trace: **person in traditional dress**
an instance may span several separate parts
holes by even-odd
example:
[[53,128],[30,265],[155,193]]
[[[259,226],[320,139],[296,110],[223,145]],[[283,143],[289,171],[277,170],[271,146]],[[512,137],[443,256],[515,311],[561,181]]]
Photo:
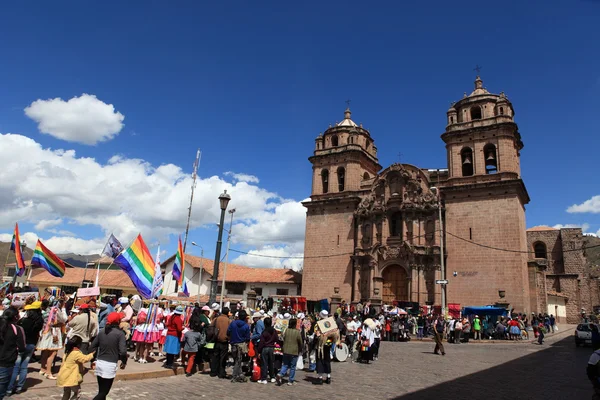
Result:
[[363,324],[360,336],[361,338],[359,352],[359,362],[363,362],[368,364],[371,361],[373,361],[373,348],[375,341],[375,335],[376,323],[371,318],[367,318],[363,323]]
[[177,306],[167,325],[167,334],[164,347],[164,350],[167,355],[165,363],[163,366],[166,368],[173,368],[175,359],[180,354],[181,348],[181,340],[183,329],[183,319],[182,315],[184,312],[183,306]]
[[[325,334],[321,332],[318,323],[315,326],[315,341],[317,341],[316,352],[316,367],[318,375],[318,379],[314,380],[312,384],[322,385],[323,383],[330,384],[331,382],[331,357],[332,359],[331,351],[333,346],[341,346],[341,342],[340,338],[339,329],[334,330]],[[329,314],[326,310],[322,310],[319,315],[320,319],[328,318]]]
[[40,370],[39,372],[42,377],[53,380],[57,379],[52,373],[52,368],[54,360],[59,350],[63,348],[64,343],[63,341],[62,328],[65,324],[66,321],[62,313],[57,306],[53,306],[49,310],[45,317],[44,326],[41,337],[37,345],[37,349],[41,351]]

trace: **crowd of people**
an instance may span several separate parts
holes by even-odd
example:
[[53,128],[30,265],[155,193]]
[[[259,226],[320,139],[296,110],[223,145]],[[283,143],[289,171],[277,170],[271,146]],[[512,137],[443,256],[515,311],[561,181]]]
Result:
[[24,392],[29,361],[34,357],[40,361],[39,377],[57,382],[57,386],[65,388],[63,399],[77,398],[85,370],[93,370],[99,386],[95,400],[106,399],[119,367],[125,368],[131,351],[133,361],[143,364],[161,362],[164,368],[183,367],[187,377],[201,373],[238,383],[252,381],[262,384],[296,385],[296,371],[300,369],[316,373],[311,380],[316,385],[332,384],[332,360],[368,363],[377,360],[382,341],[405,341],[432,336],[436,344],[435,353],[445,355],[443,339],[450,343],[468,343],[471,338],[475,340],[496,339],[519,340],[529,337],[528,329],[542,342],[544,333],[556,329],[554,316],[517,314],[506,317],[481,317],[477,315],[458,318],[419,314],[415,315],[391,307],[377,312],[367,303],[352,307],[343,303],[330,312],[322,310],[310,314],[289,308],[249,309],[244,302],[226,305],[221,309],[220,304],[180,304],[174,301],[143,301],[139,296],[119,297],[108,295],[101,298],[77,299],[74,294],[69,296],[46,291],[40,300],[33,296],[17,306],[12,304],[10,295],[5,297],[0,308],[0,398]]
[[[319,385],[332,383],[332,360],[368,363],[377,360],[381,341],[385,333],[385,326],[375,312],[360,313],[339,309],[333,313],[323,310],[310,314],[287,308],[271,309],[250,309],[242,302],[221,308],[219,304],[181,304],[168,300],[144,302],[137,295],[126,297],[108,296],[78,299],[75,294],[67,295],[59,291],[46,290],[41,296],[32,296],[19,303],[13,302],[11,293],[5,296],[0,306],[0,399],[25,392],[29,362],[33,360],[40,361],[39,378],[55,381],[57,386],[63,388],[63,399],[78,399],[84,373],[94,371],[99,390],[93,400],[104,400],[109,393],[118,369],[125,368],[129,359],[142,364],[160,362],[165,369],[183,366],[187,377],[197,373],[206,373],[213,377],[239,382],[255,381],[260,384],[295,385],[297,369],[316,373],[311,383]],[[231,374],[226,372],[232,366]]]

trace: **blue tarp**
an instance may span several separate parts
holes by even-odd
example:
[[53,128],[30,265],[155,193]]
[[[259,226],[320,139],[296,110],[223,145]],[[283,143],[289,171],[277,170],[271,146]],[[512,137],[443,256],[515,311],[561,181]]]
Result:
[[505,308],[492,306],[469,306],[463,308],[463,315],[481,315],[502,316],[507,316],[507,311]]

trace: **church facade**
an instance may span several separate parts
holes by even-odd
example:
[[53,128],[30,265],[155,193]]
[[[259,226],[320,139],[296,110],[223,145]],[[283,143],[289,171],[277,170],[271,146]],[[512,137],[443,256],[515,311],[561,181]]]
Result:
[[309,159],[313,170],[311,199],[303,204],[307,210],[302,291],[309,301],[338,296],[349,302],[369,301],[376,307],[396,301],[409,301],[430,305],[441,305],[441,285],[435,283],[442,278],[442,249],[447,282],[447,303],[457,303],[462,306],[500,304],[522,312],[541,311],[535,288],[530,287],[533,277],[528,266],[530,246],[526,233],[525,206],[530,200],[521,176],[520,159],[523,143],[515,119],[513,106],[504,93],[493,94],[486,90],[478,75],[471,95],[466,94],[447,111],[447,125],[441,137],[447,151],[447,169],[435,170],[397,163],[383,169],[378,160],[374,138],[369,131],[352,121],[350,109],[345,110],[344,119],[317,137],[313,154]]

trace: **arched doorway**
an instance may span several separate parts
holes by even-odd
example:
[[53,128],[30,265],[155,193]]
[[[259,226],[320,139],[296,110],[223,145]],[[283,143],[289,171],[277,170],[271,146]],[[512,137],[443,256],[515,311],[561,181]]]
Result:
[[382,299],[385,304],[390,304],[394,301],[408,301],[408,279],[406,271],[404,268],[398,265],[392,265],[385,268],[382,273],[383,283],[383,288]]

